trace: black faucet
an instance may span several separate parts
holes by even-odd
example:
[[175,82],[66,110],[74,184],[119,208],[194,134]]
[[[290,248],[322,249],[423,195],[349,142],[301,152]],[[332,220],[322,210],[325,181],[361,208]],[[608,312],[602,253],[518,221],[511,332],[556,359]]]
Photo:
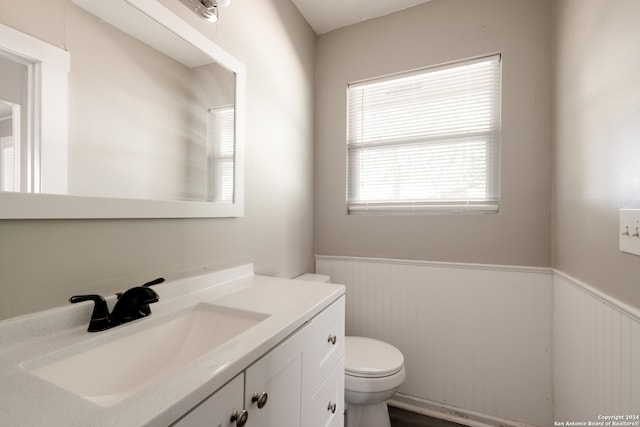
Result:
[[155,291],[149,288],[150,286],[164,282],[164,278],[159,278],[141,285],[134,287],[124,292],[116,294],[118,299],[110,315],[109,313],[106,301],[102,296],[96,294],[72,296],[69,300],[71,303],[75,303],[89,300],[94,302],[94,308],[88,328],[88,332],[94,332],[106,330],[119,325],[125,323],[150,315],[151,311],[149,304],[154,303],[159,301],[159,296]]

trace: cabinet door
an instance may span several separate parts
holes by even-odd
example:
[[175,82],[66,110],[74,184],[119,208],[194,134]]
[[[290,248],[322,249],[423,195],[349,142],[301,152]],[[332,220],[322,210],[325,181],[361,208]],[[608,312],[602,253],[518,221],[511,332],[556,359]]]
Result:
[[[249,420],[248,425],[252,427],[301,427],[302,386],[302,357],[306,334],[306,327],[304,327],[282,343],[246,370],[245,407],[249,413]],[[261,401],[266,394],[266,402],[263,407]]]
[[234,411],[242,412],[243,404],[243,400],[244,374],[240,374],[211,396],[198,405],[171,427],[236,427],[236,422],[231,422],[231,417]]

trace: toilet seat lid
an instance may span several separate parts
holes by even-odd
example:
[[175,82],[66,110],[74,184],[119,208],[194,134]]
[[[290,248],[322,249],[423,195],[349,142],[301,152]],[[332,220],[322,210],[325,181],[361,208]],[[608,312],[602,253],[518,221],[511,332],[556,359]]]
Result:
[[382,377],[391,375],[401,370],[404,363],[404,358],[401,352],[393,346],[385,342],[370,338],[347,336],[345,339],[345,372],[350,375],[361,377]]

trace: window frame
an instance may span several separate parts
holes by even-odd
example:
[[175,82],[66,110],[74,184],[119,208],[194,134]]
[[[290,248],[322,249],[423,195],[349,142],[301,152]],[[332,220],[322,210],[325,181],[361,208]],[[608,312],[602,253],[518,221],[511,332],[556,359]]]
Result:
[[[402,214],[460,214],[499,213],[500,205],[501,140],[502,126],[501,122],[502,84],[502,53],[496,53],[476,57],[370,79],[355,82],[347,84],[347,134],[346,155],[347,159],[346,202],[348,214],[381,214],[385,215]],[[460,69],[477,63],[498,64],[487,74],[491,81],[491,104],[487,107],[486,114],[490,117],[488,130],[475,132],[426,134],[413,138],[404,138],[397,133],[379,141],[364,136],[365,129],[355,131],[360,134],[354,138],[352,134],[352,118],[360,113],[352,113],[352,91],[383,83],[400,81],[406,78],[424,76],[444,70]],[[423,147],[427,152],[429,144],[439,144],[449,149],[459,141],[472,142],[475,136],[476,143],[481,142],[486,147],[483,160],[486,167],[484,183],[485,187],[484,197],[469,197],[465,199],[403,199],[402,196],[395,200],[381,199],[377,200],[361,199],[357,196],[359,174],[363,166],[356,167],[354,158],[357,152],[365,152],[398,145],[397,152],[408,146]],[[362,106],[355,101],[356,108]],[[356,125],[365,126],[357,121]],[[396,106],[401,109],[402,103]]]

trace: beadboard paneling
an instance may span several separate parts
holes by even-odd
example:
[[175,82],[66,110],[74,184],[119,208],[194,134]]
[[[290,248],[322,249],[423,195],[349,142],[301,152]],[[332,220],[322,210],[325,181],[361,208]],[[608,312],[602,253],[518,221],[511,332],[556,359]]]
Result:
[[573,421],[598,421],[598,415],[640,415],[640,313],[635,309],[622,305],[585,284],[557,271],[553,278],[553,298],[554,302],[553,317],[553,349],[555,420],[560,422]]
[[552,303],[551,270],[543,269],[463,264],[316,256],[316,273],[331,275],[333,282],[346,285],[346,334],[374,337],[392,343],[404,353],[408,378],[399,390],[402,394],[536,426],[553,425],[551,349]]

